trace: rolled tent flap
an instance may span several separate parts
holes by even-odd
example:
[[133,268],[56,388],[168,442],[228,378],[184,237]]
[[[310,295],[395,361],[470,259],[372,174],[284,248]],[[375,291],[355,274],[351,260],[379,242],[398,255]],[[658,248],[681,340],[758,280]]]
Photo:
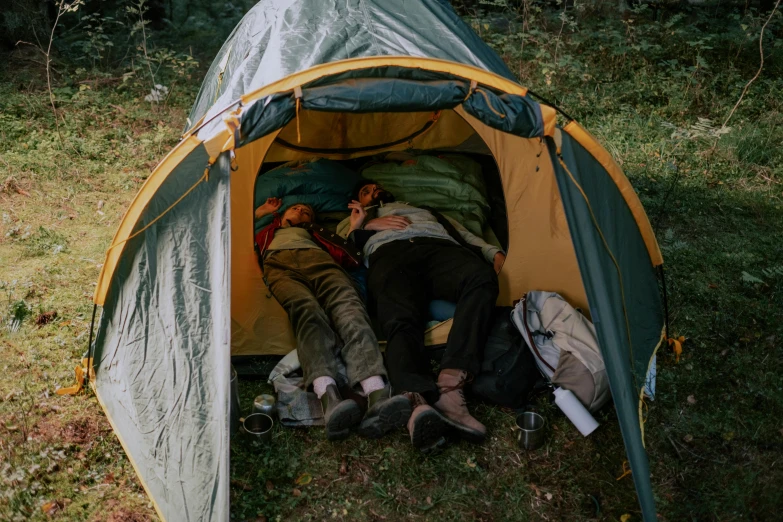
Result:
[[638,402],[649,362],[661,339],[663,320],[659,290],[655,271],[638,225],[615,183],[594,157],[566,133],[562,133],[561,157],[553,140],[547,140],[559,189],[576,253],[592,316],[597,332],[637,493],[645,520],[656,520],[655,504],[651,487],[648,460],[643,444]]
[[[382,112],[413,112],[427,110],[432,111],[452,109],[460,105],[469,113],[490,127],[522,137],[544,137],[544,124],[540,105],[526,96],[511,94],[497,95],[487,88],[476,88],[467,80],[416,81],[385,78],[362,78],[309,88],[302,88],[300,107],[306,110],[359,113]],[[239,146],[245,145],[282,127],[296,117],[296,96],[294,92],[275,94],[254,102],[242,110]],[[386,128],[378,128],[378,143],[384,142]]]
[[[106,298],[95,343],[96,394],[161,518],[168,520],[229,520],[229,462],[230,296],[229,280],[230,254],[229,157],[224,153],[212,167],[208,179],[198,183],[210,158],[201,144],[172,171],[147,205],[135,230],[140,230],[162,214],[159,220],[126,243]],[[172,208],[165,212],[192,187],[192,191]]]

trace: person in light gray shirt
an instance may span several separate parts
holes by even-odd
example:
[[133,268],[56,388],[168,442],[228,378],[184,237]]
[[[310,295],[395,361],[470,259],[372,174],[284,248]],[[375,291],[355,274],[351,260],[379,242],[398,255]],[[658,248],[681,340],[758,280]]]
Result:
[[[368,265],[368,283],[371,304],[387,339],[386,362],[389,379],[396,394],[405,393],[413,409],[408,426],[413,444],[424,451],[437,444],[446,430],[453,429],[462,437],[472,442],[483,442],[487,428],[469,413],[463,391],[464,384],[480,371],[480,356],[487,337],[492,313],[498,294],[497,275],[505,259],[505,253],[471,233],[460,224],[430,208],[417,207],[396,201],[393,195],[371,180],[364,180],[355,187],[353,201],[349,205],[352,215],[338,226],[338,233],[353,240],[364,252]],[[456,302],[457,306],[438,378],[434,378],[424,344],[424,333],[429,302],[435,298]]]

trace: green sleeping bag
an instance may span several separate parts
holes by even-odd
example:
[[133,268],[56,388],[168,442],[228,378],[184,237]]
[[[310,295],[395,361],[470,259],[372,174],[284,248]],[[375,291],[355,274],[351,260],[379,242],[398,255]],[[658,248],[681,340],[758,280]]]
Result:
[[430,206],[461,223],[470,231],[480,237],[489,211],[484,180],[480,165],[469,158],[455,154],[443,154],[438,156],[420,155],[401,163],[391,162],[372,165],[362,171],[362,177],[376,181],[394,195],[397,201],[408,203],[415,206]]

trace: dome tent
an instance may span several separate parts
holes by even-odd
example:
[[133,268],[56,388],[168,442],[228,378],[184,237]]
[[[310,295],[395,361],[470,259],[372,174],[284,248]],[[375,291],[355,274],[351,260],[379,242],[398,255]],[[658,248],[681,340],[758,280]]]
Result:
[[664,322],[656,272],[663,260],[651,226],[630,183],[612,158],[575,120],[558,126],[556,109],[534,101],[495,54],[459,18],[445,1],[364,0],[328,3],[317,0],[262,0],[242,19],[213,62],[193,108],[182,140],[153,171],[130,205],[109,248],[93,298],[102,308],[93,354],[94,388],[101,404],[161,518],[172,520],[226,520],[229,516],[229,392],[230,354],[283,353],[294,345],[287,317],[265,288],[253,247],[253,186],[263,164],[320,156],[344,161],[384,151],[454,149],[478,139],[497,164],[508,217],[508,256],[501,272],[499,305],[509,305],[530,289],[556,290],[574,305],[588,310],[596,327],[644,519],[654,520],[655,510],[639,418],[639,399],[650,362],[661,342]]

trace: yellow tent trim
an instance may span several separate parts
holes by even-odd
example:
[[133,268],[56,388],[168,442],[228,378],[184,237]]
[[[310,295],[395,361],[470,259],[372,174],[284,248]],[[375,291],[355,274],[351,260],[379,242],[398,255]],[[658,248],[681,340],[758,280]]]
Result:
[[159,506],[155,501],[155,498],[150,489],[145,482],[142,474],[126,444],[121,435],[121,431],[118,430],[109,413],[104,402],[101,398],[93,379],[89,383],[95,394],[99,403],[105,414],[114,433],[117,437],[126,455],[134,469],[138,478],[142,485],[159,518],[164,521],[166,520]]
[[634,217],[646,246],[653,266],[663,265],[663,258],[656,238],[648,218],[636,193],[628,179],[609,153],[598,143],[592,135],[576,122],[572,120],[562,128],[569,134],[595,158],[607,171],[620,191]]
[[[143,210],[152,197],[176,166],[202,142],[196,136],[190,136],[178,144],[153,171],[134,198],[123,217],[111,244],[115,245],[124,241],[129,237],[138,221]],[[108,250],[97,284],[93,298],[94,303],[102,306],[104,302],[113,273],[124,249],[119,247]]]

